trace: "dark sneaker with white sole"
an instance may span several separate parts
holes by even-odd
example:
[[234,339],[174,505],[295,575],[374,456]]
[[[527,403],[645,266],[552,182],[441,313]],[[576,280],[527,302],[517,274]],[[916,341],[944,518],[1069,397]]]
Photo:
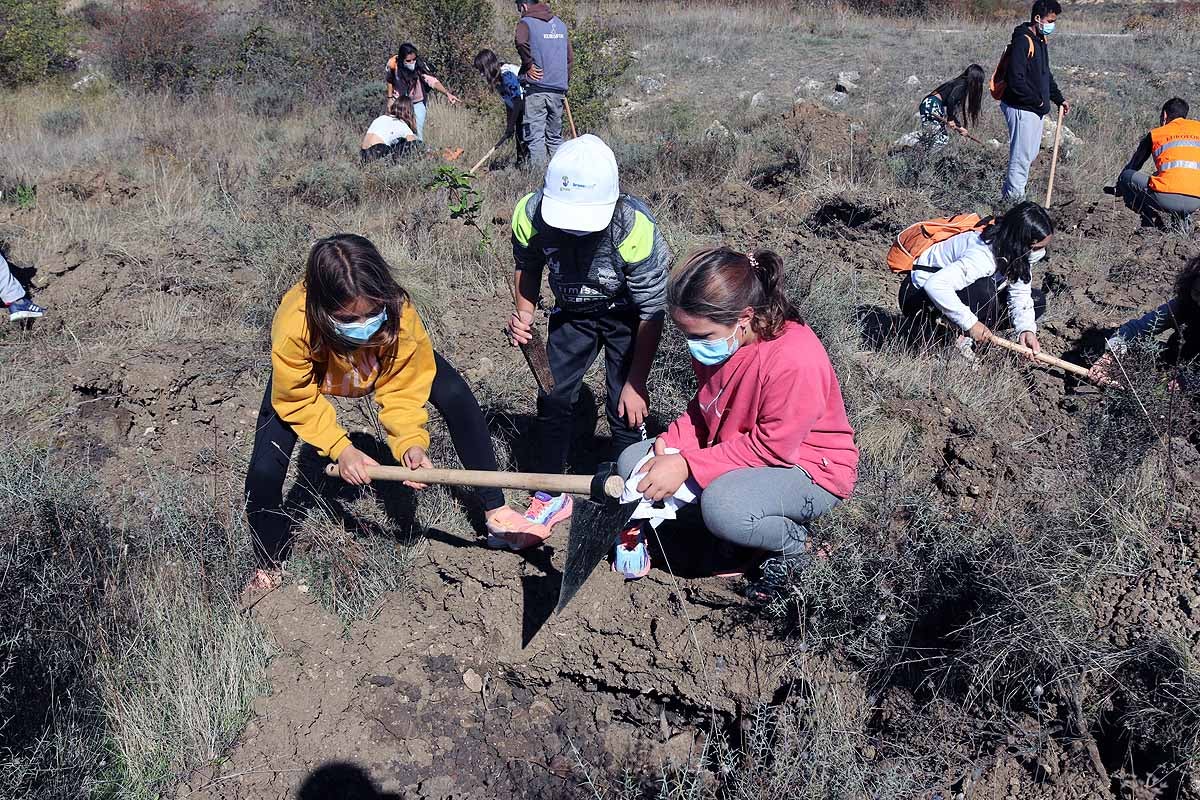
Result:
[[783,597],[794,583],[797,576],[813,563],[812,557],[806,554],[794,556],[774,556],[763,561],[759,568],[759,577],[748,584],[743,593],[746,598],[756,603],[769,604]]
[[6,306],[9,314],[9,321],[13,322],[30,319],[36,319],[45,315],[46,309],[34,303],[27,298],[22,298]]

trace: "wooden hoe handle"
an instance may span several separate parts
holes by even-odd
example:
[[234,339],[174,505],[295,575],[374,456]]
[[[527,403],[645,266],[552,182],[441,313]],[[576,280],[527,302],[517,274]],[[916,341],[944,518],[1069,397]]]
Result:
[[1057,124],[1053,146],[1052,157],[1047,190],[1044,207],[1048,209],[1050,207],[1053,193],[1060,144],[1062,136],[1062,131],[1064,116],[1064,109],[1060,104],[1058,112]]
[[473,175],[496,151],[496,147],[494,145],[468,172]]
[[1041,352],[1034,354],[1031,349],[1020,344],[997,336],[991,335],[990,342],[1008,350],[1025,355],[1033,355],[1034,359],[1044,364],[1053,366],[1092,382],[1089,370],[1081,366]]
[[[427,484],[516,489],[588,496],[592,494],[593,475],[572,475],[430,468],[415,470],[398,466],[373,466],[366,469],[372,480],[395,481],[410,481]],[[621,497],[625,482],[618,476],[610,476],[603,483],[604,494],[614,499]],[[326,474],[333,477],[340,477],[338,464],[331,464],[326,467]]]

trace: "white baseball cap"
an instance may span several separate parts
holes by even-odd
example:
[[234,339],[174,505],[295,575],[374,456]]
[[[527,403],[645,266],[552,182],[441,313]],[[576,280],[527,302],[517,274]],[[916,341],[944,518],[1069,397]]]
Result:
[[591,134],[586,134],[561,144],[551,160],[546,171],[541,210],[542,219],[553,228],[591,232],[603,230],[609,225],[619,198],[619,180],[616,160],[610,148],[599,138]]

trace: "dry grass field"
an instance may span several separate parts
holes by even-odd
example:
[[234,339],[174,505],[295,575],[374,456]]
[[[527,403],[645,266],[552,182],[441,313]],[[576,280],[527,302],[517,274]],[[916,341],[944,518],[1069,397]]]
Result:
[[[599,571],[562,615],[550,617],[564,557],[562,533],[534,553],[491,552],[480,544],[477,511],[449,490],[324,491],[320,501],[292,503],[299,543],[283,587],[255,600],[240,594],[251,565],[241,488],[269,363],[268,326],[279,298],[299,277],[310,242],[338,230],[371,237],[413,296],[438,348],[470,381],[487,413],[503,466],[524,464],[536,384],[499,332],[510,308],[508,227],[513,203],[541,180],[502,152],[474,180],[473,226],[450,216],[451,194],[434,184],[442,147],[466,150],[451,166],[466,170],[497,138],[504,122],[461,56],[484,43],[511,61],[512,6],[453,0],[379,10],[339,0],[198,3],[156,0],[145,5],[94,2],[65,9],[77,51],[47,77],[0,90],[0,248],[49,314],[32,326],[0,328],[0,798],[736,798],[1200,798],[1200,432],[1194,394],[1171,390],[1151,347],[1133,347],[1123,363],[1127,391],[1103,390],[990,350],[970,365],[945,341],[901,326],[884,251],[904,225],[945,212],[997,210],[1006,151],[958,140],[934,155],[894,148],[925,93],[973,61],[992,69],[1024,4],[877,17],[843,4],[577,2],[565,9],[579,29],[578,122],[614,147],[626,190],[647,200],[677,256],[706,242],[775,249],[790,264],[792,293],[835,361],[863,457],[857,491],[813,531],[828,553],[769,609],[746,606],[735,583],[655,572],[636,584]],[[1104,193],[1167,97],[1197,98],[1197,9],[1187,4],[1068,4],[1051,50],[1058,83],[1074,105],[1051,212],[1060,233],[1034,278],[1049,294],[1042,347],[1088,366],[1114,326],[1167,298],[1175,272],[1200,246],[1193,228],[1151,229]],[[430,106],[427,156],[360,167],[357,145],[382,96],[381,67],[401,36],[430,49],[466,107]],[[680,413],[694,386],[681,339],[669,332],[651,377],[653,427]],[[573,469],[586,472],[604,448],[603,378],[593,373],[580,410]],[[338,412],[365,439],[378,435],[372,407],[341,401]],[[986,97],[980,139],[1006,138],[998,106]],[[434,415],[434,461],[456,464],[449,438]],[[313,452],[294,464],[294,485],[321,480]],[[1044,195],[1049,158],[1035,162],[1030,195]],[[859,73],[847,97],[830,99],[840,72]]]

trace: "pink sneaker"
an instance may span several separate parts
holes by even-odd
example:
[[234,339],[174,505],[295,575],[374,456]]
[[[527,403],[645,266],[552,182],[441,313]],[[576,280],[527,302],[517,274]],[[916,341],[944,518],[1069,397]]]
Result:
[[524,515],[525,519],[532,523],[543,525],[547,528],[552,528],[557,524],[570,518],[573,510],[573,499],[571,495],[565,493],[554,496],[539,491],[532,496],[529,508]]
[[546,525],[532,522],[509,506],[503,506],[494,514],[489,517],[486,524],[488,534],[487,541],[488,546],[495,549],[509,549],[517,551],[537,546],[550,536],[551,531]]

